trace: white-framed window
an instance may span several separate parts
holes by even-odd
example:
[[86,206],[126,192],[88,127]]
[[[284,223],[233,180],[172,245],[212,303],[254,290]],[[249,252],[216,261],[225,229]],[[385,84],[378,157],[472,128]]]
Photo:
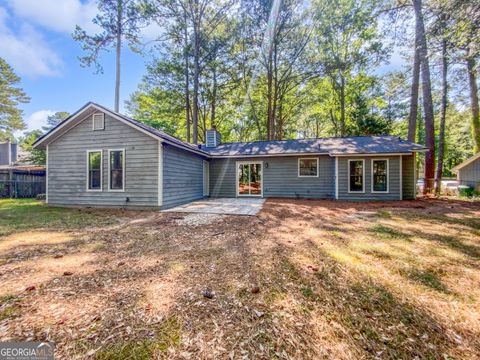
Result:
[[92,115],[92,127],[94,131],[103,130],[105,129],[105,114],[103,113],[96,113]]
[[109,191],[124,191],[125,185],[125,149],[109,149],[108,152],[108,187]]
[[102,150],[87,150],[87,155],[86,159],[87,163],[87,191],[102,191],[102,181],[103,177],[102,170],[102,165],[103,161]]
[[362,159],[352,159],[348,161],[348,193],[365,193],[365,161]]
[[298,161],[298,177],[318,177],[319,175],[319,159],[317,158],[299,158]]
[[372,182],[371,189],[372,193],[389,193],[389,159],[371,159],[371,178],[372,176],[371,184]]

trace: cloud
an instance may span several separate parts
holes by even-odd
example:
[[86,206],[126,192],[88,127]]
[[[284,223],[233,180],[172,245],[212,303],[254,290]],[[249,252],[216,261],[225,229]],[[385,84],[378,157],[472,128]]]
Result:
[[97,6],[95,0],[90,0],[83,2],[80,0],[9,0],[9,4],[15,15],[47,29],[57,32],[71,34],[74,30],[76,25],[79,25],[88,32],[96,32],[99,30],[98,26],[92,23],[92,20],[98,12]]
[[42,126],[46,125],[47,117],[53,115],[57,112],[52,110],[48,110],[44,109],[46,110],[40,110],[35,112],[28,116],[25,120],[27,124],[27,130],[29,131],[39,129],[41,129]]
[[20,75],[24,75],[29,77],[46,76],[55,76],[59,75],[63,64],[59,56],[46,43],[43,38],[31,25],[22,23],[15,32],[7,26],[7,22],[9,15],[5,9],[0,7],[0,54]]

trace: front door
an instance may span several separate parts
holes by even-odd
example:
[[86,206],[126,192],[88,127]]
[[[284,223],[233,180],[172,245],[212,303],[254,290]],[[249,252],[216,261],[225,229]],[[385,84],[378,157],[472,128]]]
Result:
[[263,196],[262,189],[262,169],[262,162],[237,162],[237,196]]

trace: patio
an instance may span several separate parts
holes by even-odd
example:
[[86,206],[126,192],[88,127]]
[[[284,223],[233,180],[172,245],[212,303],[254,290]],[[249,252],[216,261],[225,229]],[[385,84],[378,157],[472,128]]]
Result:
[[169,209],[163,211],[168,212],[201,213],[210,214],[235,215],[241,215],[254,216],[262,209],[265,199],[261,198],[213,198],[211,199],[205,199],[196,201]]

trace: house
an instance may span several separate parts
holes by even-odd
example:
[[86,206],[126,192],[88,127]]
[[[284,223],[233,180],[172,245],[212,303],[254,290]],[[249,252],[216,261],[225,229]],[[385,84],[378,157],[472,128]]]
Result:
[[0,166],[9,166],[14,164],[17,160],[17,145],[16,143],[12,143],[9,141],[1,143],[0,144]]
[[452,169],[457,175],[457,178],[459,185],[464,185],[475,189],[480,186],[480,153],[477,154],[469,158],[463,162]]
[[425,147],[390,136],[374,136],[232,143],[221,143],[220,135],[215,129],[207,130],[205,145],[195,145],[187,143],[135,120],[90,102],[38,140],[33,146],[47,151],[47,202],[52,205],[145,208],[159,208],[164,209],[205,197],[278,197],[359,200],[391,200],[414,199],[416,178],[414,165],[417,152],[425,151]]

